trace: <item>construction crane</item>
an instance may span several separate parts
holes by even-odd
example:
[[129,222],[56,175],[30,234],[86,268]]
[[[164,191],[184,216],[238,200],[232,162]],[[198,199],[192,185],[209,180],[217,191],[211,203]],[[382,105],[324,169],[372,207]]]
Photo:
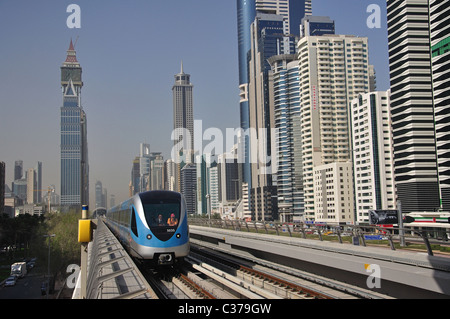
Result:
[[49,185],[48,189],[34,189],[34,192],[47,192],[48,207],[48,211],[50,214],[50,207],[51,209],[50,200],[51,199],[50,194],[55,192],[54,188],[51,188]]

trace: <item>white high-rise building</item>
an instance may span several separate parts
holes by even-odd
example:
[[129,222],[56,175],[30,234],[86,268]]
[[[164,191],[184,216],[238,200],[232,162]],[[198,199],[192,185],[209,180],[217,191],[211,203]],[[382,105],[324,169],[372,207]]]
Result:
[[[218,194],[217,183],[217,170],[215,170],[215,175],[211,177],[211,171],[212,167],[217,166],[217,159],[215,155],[210,153],[208,153],[201,155],[197,155],[195,160],[196,164],[196,175],[197,181],[196,185],[197,215],[207,215],[211,212],[212,204],[216,202]],[[211,189],[211,184],[215,187],[212,191]],[[215,180],[211,183],[211,178]]]
[[360,95],[351,102],[352,126],[353,154],[356,220],[359,223],[369,223],[369,210],[379,210],[396,209],[396,199],[394,169],[393,140],[390,107],[390,91],[378,91]]
[[151,190],[162,190],[164,187],[164,173],[163,175],[164,167],[164,160],[162,155],[156,152],[150,162],[150,180]]
[[36,174],[34,169],[31,168],[27,170],[27,178],[26,176],[27,184],[27,204],[34,204],[36,185]]
[[175,163],[173,159],[169,159],[165,161],[166,177],[167,178],[166,185],[166,189],[172,191],[177,191],[179,182],[178,183],[179,175],[177,172],[178,165]]
[[219,212],[219,184],[218,169],[217,164],[213,164],[216,165],[209,168],[209,203],[208,203],[211,214],[214,214]]
[[145,143],[141,143],[140,146],[139,167],[139,172],[140,176],[139,183],[139,188],[141,192],[150,190],[150,182],[149,178],[150,174],[150,145]]
[[315,221],[329,223],[354,223],[354,205],[353,182],[352,164],[349,160],[348,162],[335,162],[314,167],[313,177],[314,185],[314,195]]
[[349,103],[359,94],[369,92],[368,38],[344,35],[324,35],[322,36],[305,36],[298,42],[297,59],[299,63],[300,91],[301,89],[300,106],[302,149],[303,181],[305,201],[305,220],[315,220],[314,175],[314,168],[318,166],[337,162],[344,163],[351,161],[351,140],[349,123],[350,117]]

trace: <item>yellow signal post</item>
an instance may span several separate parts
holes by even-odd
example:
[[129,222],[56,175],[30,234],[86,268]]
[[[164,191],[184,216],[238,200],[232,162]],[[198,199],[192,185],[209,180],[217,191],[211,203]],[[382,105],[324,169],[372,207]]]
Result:
[[92,227],[91,220],[79,220],[79,227],[78,238],[78,242],[83,243],[88,243],[92,241]]
[[92,241],[92,237],[93,231],[92,222],[88,217],[88,206],[83,204],[82,209],[82,218],[79,222],[79,229],[78,240],[81,244],[81,265],[80,269],[81,283],[81,291],[80,295],[81,299],[85,299],[87,293],[86,289],[87,285],[87,270],[88,248],[88,242]]

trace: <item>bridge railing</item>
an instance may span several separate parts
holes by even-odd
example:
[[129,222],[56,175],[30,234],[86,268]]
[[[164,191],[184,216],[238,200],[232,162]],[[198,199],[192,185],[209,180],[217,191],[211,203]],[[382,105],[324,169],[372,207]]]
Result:
[[418,231],[413,229],[396,227],[388,228],[377,226],[351,225],[316,224],[296,223],[285,223],[262,221],[229,220],[200,218],[194,218],[190,217],[189,222],[192,225],[212,227],[241,231],[270,234],[280,236],[301,237],[299,238],[309,239],[337,241],[342,244],[346,241],[355,245],[367,246],[366,241],[374,242],[387,241],[391,249],[395,251],[394,236],[398,237],[402,230],[404,232],[400,236],[408,237],[417,241],[422,241],[428,254],[433,255],[427,232],[428,231]]

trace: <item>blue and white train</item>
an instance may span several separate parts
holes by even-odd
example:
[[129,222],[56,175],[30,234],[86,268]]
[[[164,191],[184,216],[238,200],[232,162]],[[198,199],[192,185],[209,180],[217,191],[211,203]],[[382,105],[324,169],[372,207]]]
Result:
[[190,250],[188,221],[185,200],[183,195],[179,193],[170,191],[149,191],[134,195],[133,197],[117,206],[116,206],[106,212],[106,223],[123,244],[127,250],[133,257],[146,261],[152,261],[159,265],[165,265],[172,264],[177,260],[179,260],[188,255]]

